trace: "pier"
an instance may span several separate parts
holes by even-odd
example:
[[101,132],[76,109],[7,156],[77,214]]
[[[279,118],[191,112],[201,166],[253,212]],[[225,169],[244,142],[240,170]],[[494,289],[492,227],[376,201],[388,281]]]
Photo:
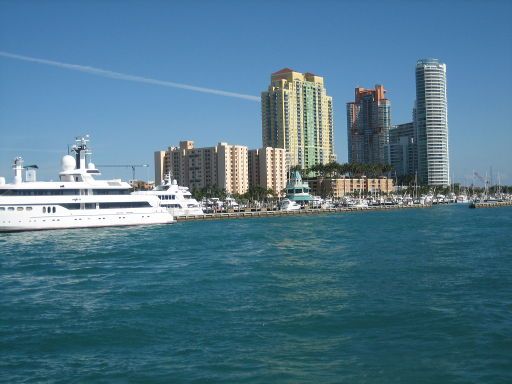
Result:
[[390,205],[381,205],[383,206],[356,207],[352,207],[303,209],[293,211],[254,209],[252,210],[211,213],[200,215],[175,216],[177,222],[204,220],[237,219],[242,218],[270,217],[281,216],[313,215],[352,212],[373,211],[379,211],[401,209],[424,208],[428,208],[432,205],[412,205],[408,206]]
[[493,201],[472,203],[468,206],[471,208],[490,208],[508,206],[512,206],[512,201],[508,200],[510,201]]

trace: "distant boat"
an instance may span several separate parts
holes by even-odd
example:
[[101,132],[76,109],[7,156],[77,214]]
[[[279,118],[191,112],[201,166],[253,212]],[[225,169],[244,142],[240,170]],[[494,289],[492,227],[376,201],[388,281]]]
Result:
[[310,193],[310,188],[307,182],[304,182],[299,172],[297,171],[293,171],[289,180],[286,187],[286,198],[299,204],[303,205],[313,201],[314,197]]
[[160,205],[168,209],[169,212],[174,216],[201,215],[204,213],[198,201],[192,197],[188,187],[179,186],[176,179],[172,179],[170,175],[166,175],[161,185],[155,186],[154,190],[146,191],[140,191],[132,192],[132,195],[143,196],[157,196],[160,200]]
[[361,199],[357,199],[352,206],[352,207],[357,208],[368,208],[368,204],[367,200],[360,198]]
[[467,195],[463,194],[461,194],[456,197],[456,203],[469,203],[469,199]]
[[287,198],[284,199],[280,201],[280,210],[285,211],[293,211],[300,210],[301,208],[301,206],[296,202]]

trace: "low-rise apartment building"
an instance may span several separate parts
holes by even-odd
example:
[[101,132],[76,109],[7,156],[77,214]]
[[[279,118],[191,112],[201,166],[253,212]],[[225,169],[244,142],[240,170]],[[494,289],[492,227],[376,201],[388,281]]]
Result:
[[360,193],[365,194],[380,193],[386,194],[394,191],[394,186],[393,179],[385,177],[375,178],[368,178],[364,177],[358,178],[343,178],[317,178],[308,181],[314,195],[318,195],[324,197],[340,198],[346,195]]

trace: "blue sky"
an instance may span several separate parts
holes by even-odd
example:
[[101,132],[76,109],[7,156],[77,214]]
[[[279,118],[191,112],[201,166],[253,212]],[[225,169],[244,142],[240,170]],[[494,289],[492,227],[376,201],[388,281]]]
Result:
[[[512,4],[506,1],[318,1],[314,2],[268,1],[124,1],[0,1],[0,51],[36,58],[91,67],[136,76],[255,96],[267,88],[271,73],[285,67],[324,76],[328,93],[334,98],[335,148],[339,161],[347,161],[345,103],[352,100],[355,86],[372,87],[378,83],[385,86],[392,104],[392,124],[410,122],[415,95],[414,69],[417,58],[436,57],[447,64],[450,151],[452,174],[456,181],[470,183],[473,169],[483,175],[492,167],[495,180],[499,172],[502,183],[512,184],[512,96]],[[153,179],[153,152],[186,139],[194,140],[197,146],[211,146],[222,140],[255,148],[261,146],[261,114],[259,101],[101,76],[92,73],[11,58],[0,55],[0,175],[11,178],[11,161],[17,154],[40,166],[40,179],[56,179],[62,154],[76,135],[91,134],[95,164],[151,164],[151,169],[138,170],[137,177]],[[131,178],[131,169],[103,169],[104,176]]]

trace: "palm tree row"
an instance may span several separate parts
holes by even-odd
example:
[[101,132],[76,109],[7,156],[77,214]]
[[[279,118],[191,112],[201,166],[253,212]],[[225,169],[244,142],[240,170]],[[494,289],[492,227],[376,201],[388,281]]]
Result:
[[290,169],[293,171],[298,170],[303,175],[309,175],[312,173],[321,177],[340,177],[348,174],[351,177],[359,177],[363,176],[372,177],[377,177],[389,174],[394,168],[388,164],[373,164],[351,163],[343,163],[331,162],[326,164],[317,164],[303,170],[300,166],[295,166]]

